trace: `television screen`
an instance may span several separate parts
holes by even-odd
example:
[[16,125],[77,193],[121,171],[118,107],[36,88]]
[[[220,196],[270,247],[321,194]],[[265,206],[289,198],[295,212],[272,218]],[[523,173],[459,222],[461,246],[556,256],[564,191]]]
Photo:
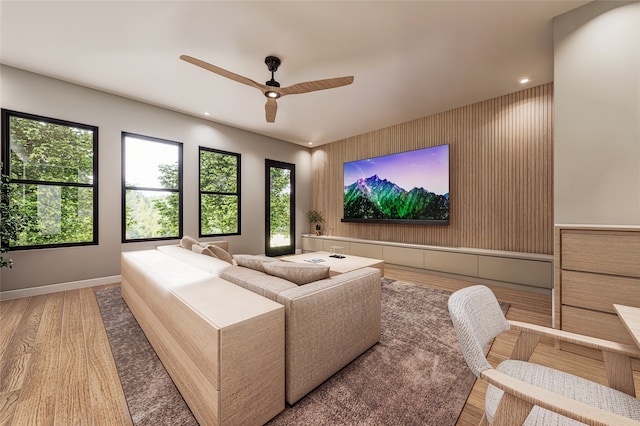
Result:
[[366,159],[344,163],[344,222],[403,223],[441,225],[449,225],[449,145],[441,145],[417,150]]

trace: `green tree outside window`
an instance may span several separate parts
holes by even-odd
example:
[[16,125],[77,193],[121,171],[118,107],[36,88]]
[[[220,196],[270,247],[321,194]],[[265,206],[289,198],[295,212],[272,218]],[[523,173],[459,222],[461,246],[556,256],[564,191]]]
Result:
[[200,236],[233,235],[240,234],[240,154],[233,153],[200,147]]
[[123,166],[124,170],[123,191],[124,195],[123,242],[146,240],[178,238],[182,235],[182,208],[181,203],[182,181],[182,144],[144,136],[123,133]]
[[5,194],[6,206],[13,211],[13,218],[18,217],[23,221],[19,232],[12,236],[4,235],[4,246],[14,249],[34,248],[71,245],[97,244],[97,127],[7,110],[2,110],[3,131],[2,135],[3,153],[7,161],[5,170],[10,191]]
[[287,246],[291,244],[290,226],[291,222],[290,208],[291,200],[291,171],[288,169],[272,167],[269,172],[270,174],[270,232],[271,238],[270,247]]

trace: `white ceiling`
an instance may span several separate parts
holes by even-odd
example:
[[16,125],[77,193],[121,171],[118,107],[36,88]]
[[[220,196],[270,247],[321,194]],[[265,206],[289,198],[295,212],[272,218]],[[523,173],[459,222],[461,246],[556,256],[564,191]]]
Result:
[[[552,18],[589,2],[585,1],[363,1],[341,2],[317,1],[276,2],[164,1],[0,1],[0,62],[9,65],[302,145],[319,145],[523,89],[518,79],[528,76],[536,86],[553,80]],[[323,91],[287,96],[279,100],[276,123],[265,123],[263,94],[257,89],[227,79],[179,60],[181,54],[193,56],[261,83],[271,78],[263,59],[270,54],[280,57],[283,63],[274,77],[284,86],[306,81],[352,75],[356,78],[352,85]]]

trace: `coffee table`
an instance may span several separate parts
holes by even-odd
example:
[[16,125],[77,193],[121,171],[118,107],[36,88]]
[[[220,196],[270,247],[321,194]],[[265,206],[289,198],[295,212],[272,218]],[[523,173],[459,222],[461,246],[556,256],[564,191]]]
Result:
[[[379,268],[383,277],[384,275],[384,261],[380,259],[375,259],[350,255],[343,255],[343,258],[330,257],[331,253],[322,251],[318,252],[310,252],[298,255],[285,256],[278,258],[284,261],[298,263],[315,263],[330,266],[330,276],[336,275],[367,267]],[[308,262],[313,259],[322,259],[322,262]]]

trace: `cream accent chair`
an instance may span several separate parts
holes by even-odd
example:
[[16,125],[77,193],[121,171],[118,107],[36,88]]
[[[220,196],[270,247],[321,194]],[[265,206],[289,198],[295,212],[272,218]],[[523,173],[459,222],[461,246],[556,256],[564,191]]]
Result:
[[[630,358],[640,358],[640,352],[638,348],[521,322],[506,320],[493,293],[486,286],[476,285],[456,291],[449,299],[448,304],[450,314],[458,336],[460,345],[468,366],[477,377],[489,383],[485,401],[485,414],[481,420],[480,425],[579,425],[584,423],[595,425],[640,425],[640,400],[636,400]],[[610,388],[551,368],[528,362],[541,336],[602,350]],[[509,360],[503,361],[494,369],[486,359],[485,353],[496,336],[511,329],[521,331]]]

